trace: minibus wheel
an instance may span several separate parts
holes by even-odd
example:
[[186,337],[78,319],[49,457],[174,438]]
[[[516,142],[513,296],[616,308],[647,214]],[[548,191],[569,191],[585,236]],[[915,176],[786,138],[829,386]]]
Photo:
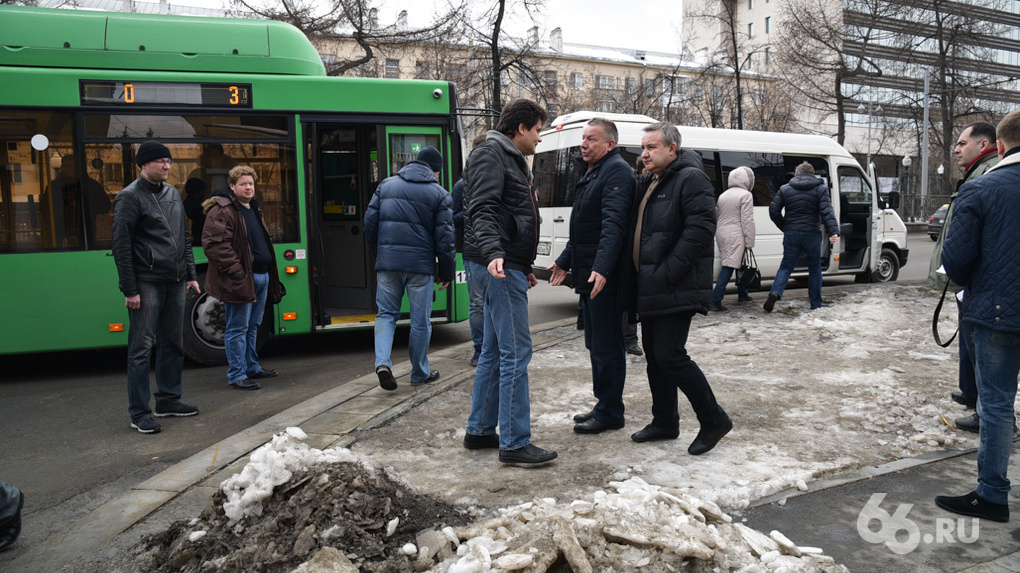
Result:
[[881,283],[895,281],[898,277],[900,267],[898,258],[894,251],[890,249],[883,249],[880,256],[877,264],[871,275],[872,281]]

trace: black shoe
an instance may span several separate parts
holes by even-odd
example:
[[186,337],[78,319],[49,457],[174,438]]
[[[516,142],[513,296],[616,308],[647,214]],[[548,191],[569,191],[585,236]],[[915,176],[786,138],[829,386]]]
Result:
[[637,356],[642,356],[643,352],[639,345],[637,341],[632,341],[627,343],[625,347],[626,353]]
[[966,397],[962,392],[958,391],[953,391],[951,395],[952,400],[964,406],[969,409],[975,408],[976,404],[976,400],[971,400]]
[[418,386],[436,381],[440,378],[440,373],[437,369],[433,371],[430,371],[429,377],[424,380],[420,381],[411,380],[411,386]]
[[573,421],[576,423],[582,423],[592,418],[594,414],[594,410],[581,414],[577,414],[573,416]]
[[732,430],[733,425],[730,418],[727,415],[724,420],[714,427],[708,430],[702,428],[695,440],[691,444],[688,449],[689,454],[694,455],[701,455],[713,449],[722,438]]
[[278,376],[278,370],[272,369],[266,369],[264,368],[257,373],[253,375],[249,375],[248,378],[249,380],[272,378]]
[[979,433],[980,429],[980,417],[976,412],[969,416],[958,418],[955,421],[956,426],[960,429],[971,432]]
[[716,311],[727,311],[728,309],[727,307],[722,305],[721,302],[717,302],[713,301],[711,303],[711,310]]
[[229,385],[233,388],[237,390],[251,391],[260,389],[260,383],[245,378]]
[[494,449],[499,448],[499,436],[497,432],[489,435],[478,435],[466,433],[464,439],[464,447],[471,450],[488,449]]
[[827,303],[823,302],[819,304],[810,306],[811,310],[814,310],[820,308],[827,307],[831,306]]
[[151,415],[146,414],[139,417],[139,418],[132,420],[131,427],[144,434],[151,434],[160,432],[161,426],[158,422],[153,419]]
[[540,464],[545,463],[557,458],[558,454],[554,451],[546,450],[538,447],[533,444],[529,444],[521,448],[512,450],[499,449],[499,462],[509,464]]
[[22,522],[21,515],[25,497],[24,493],[19,490],[19,500],[17,509],[8,527],[0,532],[0,552],[4,551],[10,548],[19,536],[22,528]]
[[625,426],[624,422],[614,423],[605,423],[592,416],[591,418],[581,423],[576,424],[573,429],[574,433],[587,434],[597,434],[609,430],[621,429]]
[[644,442],[660,440],[675,439],[679,436],[679,428],[670,429],[657,427],[650,424],[643,429],[631,435],[631,439],[636,442]]
[[754,298],[749,295],[745,296],[741,295],[739,296],[738,297],[738,302],[753,302]]
[[472,367],[477,367],[480,356],[480,349],[475,349],[472,357],[469,362]]
[[765,312],[772,312],[775,304],[779,299],[781,297],[775,293],[770,292],[766,301],[763,306]]
[[155,409],[152,415],[156,417],[166,417],[170,416],[179,417],[184,417],[196,415],[200,411],[197,407],[185,404],[178,401],[177,402],[161,403],[157,402]]
[[938,507],[957,514],[1000,522],[1009,522],[1009,509],[1008,504],[999,504],[988,501],[978,496],[974,491],[966,495],[957,497],[937,496],[934,501]]
[[397,389],[397,383],[390,369],[385,366],[381,366],[375,370],[378,377],[380,385],[384,390],[392,391]]

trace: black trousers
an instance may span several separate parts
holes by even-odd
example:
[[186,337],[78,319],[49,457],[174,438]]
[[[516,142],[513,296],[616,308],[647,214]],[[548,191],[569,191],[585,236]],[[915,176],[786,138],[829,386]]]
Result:
[[641,317],[643,347],[647,358],[647,373],[652,400],[653,426],[668,429],[679,428],[678,399],[677,389],[683,392],[691,404],[702,427],[714,427],[726,413],[718,404],[706,378],[699,367],[689,356],[685,348],[693,316],[694,312]]

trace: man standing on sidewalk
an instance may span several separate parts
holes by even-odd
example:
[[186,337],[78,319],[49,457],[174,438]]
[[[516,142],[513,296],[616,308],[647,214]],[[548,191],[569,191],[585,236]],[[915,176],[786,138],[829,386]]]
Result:
[[794,176],[788,184],[782,186],[770,205],[769,215],[778,228],[783,231],[783,257],[763,309],[771,313],[776,302],[781,299],[787,283],[801,253],[805,255],[808,268],[808,287],[811,310],[825,306],[822,295],[821,242],[820,223],[828,230],[830,243],[834,244],[838,239],[839,229],[831,203],[829,190],[821,180],[815,176],[813,166],[806,161],[796,167]]
[[[494,130],[488,132],[487,137],[469,156],[465,174],[468,202],[465,218],[465,241],[470,242],[475,250],[468,263],[475,266],[472,272],[488,272],[489,280],[485,289],[483,345],[476,372],[464,444],[467,449],[499,448],[499,462],[511,464],[540,464],[556,459],[558,453],[540,448],[531,443],[530,402],[527,368],[532,356],[527,291],[538,283],[531,269],[536,255],[539,228],[537,200],[532,189],[532,173],[525,156],[532,155],[541,139],[540,131],[549,114],[542,107],[530,100],[516,99],[505,106]],[[497,423],[503,432],[496,434]]]
[[[998,163],[999,159],[997,150],[995,127],[988,123],[973,123],[963,129],[954,148],[954,153],[959,165],[964,171],[964,175],[957,183],[956,190],[951,197],[944,224],[934,247],[927,282],[938,289],[957,294],[963,288],[950,280],[942,270],[941,253],[955,206],[955,201],[962,185],[981,176]],[[977,399],[977,388],[972,361],[969,352],[971,326],[961,321],[959,325],[959,358],[958,391],[951,394],[953,400],[969,408],[975,408]],[[956,419],[955,424],[961,429],[975,433],[979,431],[980,419],[976,411],[973,415]],[[963,317],[962,306],[959,296],[957,300],[958,316]]]
[[973,360],[978,392],[977,410],[981,420],[978,456],[978,486],[973,492],[959,497],[940,496],[935,499],[938,506],[954,513],[1002,522],[1008,522],[1010,482],[1007,473],[1012,447],[1015,420],[1014,405],[1020,368],[1020,266],[1016,247],[1020,242],[1020,140],[1020,110],[1006,115],[997,128],[999,163],[981,177],[965,184],[959,190],[955,209],[942,251],[942,262],[950,280],[964,286],[966,294],[963,300],[963,322],[971,326],[969,350]]
[[129,413],[132,427],[143,433],[157,433],[162,427],[152,418],[153,412],[149,407],[150,387],[150,358],[153,347],[158,342],[156,372],[155,417],[190,416],[198,413],[198,408],[181,402],[183,361],[183,333],[185,313],[185,297],[190,289],[196,297],[201,291],[197,279],[188,229],[180,192],[166,181],[173,163],[170,149],[155,140],[149,140],[139,146],[135,159],[140,168],[141,175],[116,195],[113,207],[112,247],[119,276],[119,287],[124,295],[129,315],[128,372]]
[[205,287],[208,293],[224,302],[226,318],[225,349],[229,367],[227,372],[228,384],[236,390],[256,390],[260,388],[258,380],[277,376],[277,370],[264,368],[260,365],[257,352],[257,337],[268,300],[280,301],[282,287],[280,283],[272,241],[258,200],[254,200],[256,171],[246,164],[232,167],[228,175],[228,189],[221,189],[203,203],[204,210],[203,249],[209,261]]
[[700,156],[692,151],[680,149],[681,137],[676,127],[668,123],[657,123],[645,127],[642,139],[642,156],[649,171],[639,179],[630,218],[626,269],[630,277],[622,287],[621,300],[631,312],[636,311],[642,326],[642,341],[648,362],[647,373],[652,400],[652,423],[631,436],[635,442],[675,439],[679,436],[678,389],[683,392],[692,405],[700,424],[700,431],[687,450],[692,456],[709,452],[732,428],[732,421],[718,403],[704,374],[687,353],[685,347],[694,313],[707,314],[712,287],[716,214],[713,188],[704,171]]
[[364,231],[369,242],[377,251],[375,268],[377,273],[376,302],[378,309],[375,324],[375,366],[380,385],[386,391],[396,390],[398,384],[392,374],[391,350],[396,323],[400,316],[401,302],[406,288],[410,307],[410,322],[409,353],[412,366],[411,386],[437,381],[441,373],[430,369],[427,355],[432,331],[430,316],[434,292],[433,283],[441,284],[440,290],[445,289],[454,278],[455,252],[451,196],[437,183],[444,159],[436,148],[429,146],[420,151],[416,159],[403,167],[398,174],[382,181],[371,198],[364,220]]
[[593,390],[597,403],[591,411],[574,416],[576,433],[593,434],[624,427],[623,391],[626,373],[626,358],[621,317],[616,298],[620,277],[619,268],[634,187],[634,173],[616,147],[618,132],[614,122],[597,117],[590,121],[582,132],[581,156],[588,169],[576,184],[570,222],[570,236],[564,251],[548,270],[552,271],[549,284],[556,286],[563,283],[567,272],[572,270],[575,276],[575,291],[579,294],[582,313],[586,347],[589,351],[592,368]]

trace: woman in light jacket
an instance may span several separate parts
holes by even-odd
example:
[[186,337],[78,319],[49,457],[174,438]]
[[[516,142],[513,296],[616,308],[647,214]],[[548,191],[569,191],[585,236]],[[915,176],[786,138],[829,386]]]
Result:
[[[741,166],[730,172],[728,180],[729,188],[719,196],[717,203],[717,224],[715,237],[722,265],[717,282],[712,294],[711,309],[717,311],[727,310],[722,304],[727,284],[736,269],[742,265],[745,249],[753,248],[755,239],[755,227],[753,213],[753,198],[751,192],[754,186],[754,173],[749,167]],[[753,301],[747,290],[738,287],[738,302]]]

